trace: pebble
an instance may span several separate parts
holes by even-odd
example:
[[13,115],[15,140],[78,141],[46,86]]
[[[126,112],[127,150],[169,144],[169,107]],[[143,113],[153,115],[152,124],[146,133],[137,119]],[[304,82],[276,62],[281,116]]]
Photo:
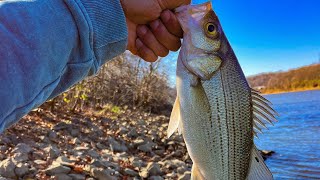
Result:
[[190,171],[186,171],[183,175],[178,178],[178,180],[190,180],[191,178],[191,172]]
[[176,173],[174,171],[165,175],[165,179],[178,179],[176,177]]
[[20,162],[24,162],[28,160],[28,154],[24,153],[15,153],[12,157],[14,162],[19,163]]
[[105,145],[99,142],[96,144],[96,147],[101,150],[103,150],[107,148]]
[[162,158],[160,156],[156,155],[154,155],[151,160],[154,162],[158,162],[161,161]]
[[163,180],[165,179],[160,176],[151,176],[151,177],[147,179],[152,180]]
[[148,164],[147,168],[149,175],[150,176],[154,176],[163,174],[162,173],[162,172],[160,168],[160,165],[157,163],[152,162]]
[[111,136],[108,140],[108,141],[110,145],[111,150],[114,152],[125,152],[129,149],[123,144],[121,144],[113,138]]
[[183,166],[177,168],[177,173],[180,174],[184,174],[186,170],[187,169]]
[[16,180],[14,179],[2,177],[0,175],[0,180]]
[[81,144],[81,140],[77,137],[75,139],[74,137],[71,141],[72,144]]
[[70,177],[74,180],[85,180],[86,178],[86,176],[82,174],[69,174]]
[[92,168],[90,172],[93,177],[99,180],[115,180],[118,178],[111,176],[110,170],[109,172],[107,169],[97,168]]
[[134,176],[132,177],[137,176],[140,174],[134,170],[127,168],[124,169],[124,173],[125,175]]
[[186,166],[186,164],[182,161],[178,159],[174,159],[172,160],[168,160],[164,161],[164,166],[168,169],[177,169],[179,167]]
[[27,154],[31,152],[32,150],[32,148],[28,145],[24,143],[20,143],[16,145],[16,146],[12,151],[12,153],[16,153]]
[[29,172],[29,168],[27,164],[23,163],[19,163],[15,169],[15,173],[18,177],[22,177],[28,173]]
[[74,150],[79,151],[86,151],[90,149],[90,147],[82,146],[78,146],[74,148]]
[[6,145],[1,145],[0,147],[0,151],[4,152],[9,149],[8,148]]
[[46,154],[42,151],[33,151],[32,154],[33,159],[46,159],[47,158]]
[[15,171],[16,166],[12,159],[11,158],[7,158],[9,159],[6,159],[0,162],[0,175],[1,175],[8,178],[14,178],[16,177],[15,173],[14,169]]
[[4,135],[3,135],[1,139],[0,144],[4,145],[5,144],[10,144],[11,142],[11,141],[8,136]]
[[47,161],[39,160],[35,160],[34,163],[38,165],[46,165],[47,163]]
[[145,143],[145,140],[140,137],[140,138],[134,140],[133,143],[136,147],[137,146],[141,145]]
[[159,164],[154,162],[149,162],[151,163],[148,163],[147,167],[142,169],[142,171],[140,173],[141,177],[146,178],[150,176],[153,176],[162,175],[162,172]]
[[86,153],[93,158],[97,158],[101,156],[100,155],[97,151],[93,150],[90,150]]
[[39,140],[40,138],[41,142],[46,143],[51,143],[50,139],[46,136],[39,136]]
[[161,156],[165,153],[165,149],[161,149],[159,150],[155,150],[154,153]]
[[79,136],[80,132],[80,130],[78,129],[72,129],[70,132],[71,136],[75,137]]
[[52,178],[56,180],[73,180],[73,178],[66,174],[55,174],[57,175],[53,175]]
[[148,144],[141,145],[137,147],[137,149],[147,153],[152,151],[152,144],[150,143],[146,143]]
[[50,146],[45,148],[44,151],[49,155],[47,156],[51,159],[54,159],[58,157],[59,156],[61,152],[56,146],[50,145]]
[[121,126],[117,132],[119,135],[123,135],[127,133],[129,130],[125,127]]
[[65,156],[59,156],[55,161],[55,163],[60,164],[68,164],[76,162],[74,161],[76,160],[72,160]]
[[65,174],[69,173],[71,171],[70,167],[65,166],[58,164],[54,163],[56,164],[53,164],[45,170],[46,174],[50,175]]
[[142,167],[142,165],[143,167],[145,163],[143,161],[136,157],[135,157],[133,158],[132,158],[131,162],[132,166],[138,169]]
[[57,140],[58,138],[58,134],[54,131],[52,130],[48,132],[48,138],[53,141]]
[[147,170],[145,169],[143,169],[143,170],[139,172],[139,175],[143,178],[148,178],[148,174],[149,175]]
[[57,131],[63,130],[69,127],[69,125],[64,122],[60,122],[54,126],[53,128],[56,132]]
[[135,128],[131,129],[128,133],[127,136],[131,138],[135,138],[139,135],[138,134]]
[[95,160],[92,161],[91,165],[97,167],[105,167],[105,164],[104,163],[100,161],[95,159]]

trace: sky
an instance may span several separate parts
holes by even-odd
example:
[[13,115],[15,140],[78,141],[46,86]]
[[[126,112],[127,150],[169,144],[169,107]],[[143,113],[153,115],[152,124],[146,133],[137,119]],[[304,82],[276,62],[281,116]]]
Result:
[[[320,63],[320,0],[306,0],[304,1],[292,0],[213,0],[212,3],[214,10],[218,16],[222,25],[224,31],[239,60],[241,66],[246,76],[267,72],[283,71],[314,63]],[[171,53],[166,59],[171,62],[178,57],[178,53]],[[193,3],[202,2],[206,2],[203,0],[194,0]]]

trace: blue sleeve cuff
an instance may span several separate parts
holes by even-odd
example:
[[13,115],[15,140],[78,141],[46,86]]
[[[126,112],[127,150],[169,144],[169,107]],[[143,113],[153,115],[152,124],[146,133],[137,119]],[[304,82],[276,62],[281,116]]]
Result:
[[96,60],[95,66],[98,68],[104,64],[108,60],[112,59],[126,50],[127,41],[128,33],[126,24],[125,17],[122,7],[119,0],[80,0],[82,3],[90,19],[91,24],[92,28],[92,46]]

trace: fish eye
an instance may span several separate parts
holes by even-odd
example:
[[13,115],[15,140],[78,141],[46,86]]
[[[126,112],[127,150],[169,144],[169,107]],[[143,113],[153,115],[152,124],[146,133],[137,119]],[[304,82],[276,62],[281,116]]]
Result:
[[205,25],[205,30],[207,34],[211,37],[216,37],[218,35],[218,31],[217,30],[216,25],[210,22]]
[[209,24],[207,29],[209,30],[207,31],[211,33],[215,31],[215,26],[213,24]]

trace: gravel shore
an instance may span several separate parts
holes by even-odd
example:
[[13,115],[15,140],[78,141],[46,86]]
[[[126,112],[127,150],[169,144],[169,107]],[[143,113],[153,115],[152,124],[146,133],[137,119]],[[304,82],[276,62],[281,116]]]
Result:
[[116,114],[111,114],[106,117],[101,117],[83,114],[71,114],[60,112],[52,113],[44,110],[37,112],[32,112],[26,116],[18,123],[7,130],[0,136],[0,180],[9,179],[46,179],[69,180],[73,179],[77,180],[88,179],[110,180],[117,179],[149,179],[153,180],[170,179],[190,179],[190,173],[192,162],[187,153],[182,137],[176,134],[169,139],[166,138],[166,131],[169,121],[169,117],[128,111]]
[[190,180],[192,162],[188,154],[182,137],[176,133],[168,139],[166,137],[166,130],[170,119],[166,116],[156,115],[138,112],[133,112],[129,110],[119,113],[111,113],[105,116],[95,116],[92,114],[73,114],[61,112],[52,113],[49,111],[39,110],[24,117],[21,121],[4,132],[0,137],[0,180],[23,179],[45,179],[68,180],[82,180],[86,179],[111,180],[122,179],[126,180],[133,179],[145,179],[156,180],[169,179]]

